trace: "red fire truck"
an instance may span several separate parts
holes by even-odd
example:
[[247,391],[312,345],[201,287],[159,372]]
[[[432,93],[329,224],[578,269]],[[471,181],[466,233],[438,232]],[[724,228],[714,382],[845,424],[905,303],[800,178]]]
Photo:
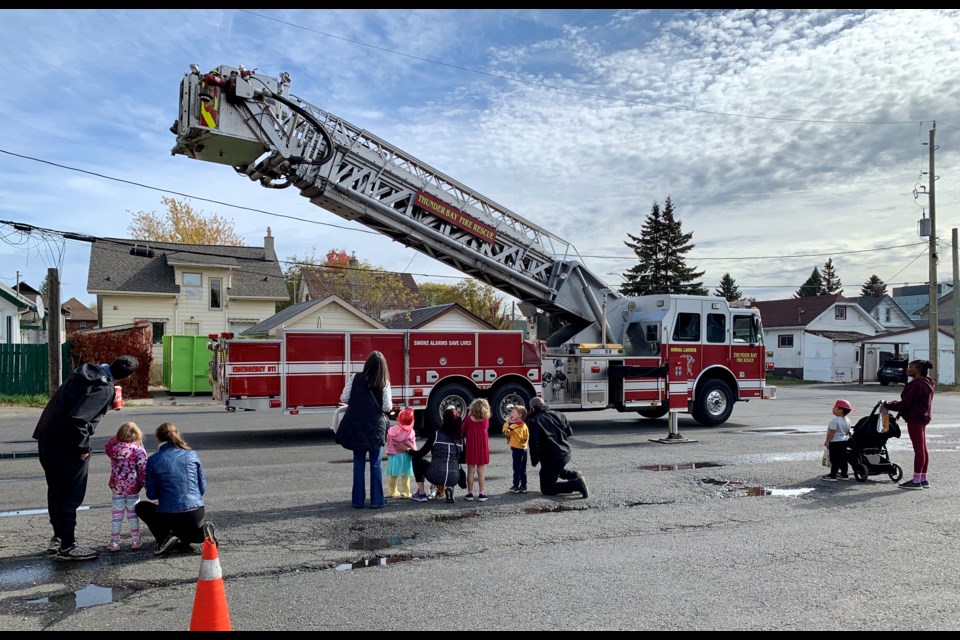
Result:
[[775,387],[765,385],[766,357],[759,311],[737,307],[718,297],[678,295],[623,296],[587,269],[573,245],[379,138],[290,94],[288,73],[273,78],[238,67],[221,66],[203,75],[196,66],[181,81],[179,118],[171,129],[178,137],[172,153],[225,165],[270,189],[294,187],[314,204],[346,219],[356,221],[521,300],[533,340],[516,331],[360,331],[282,330],[277,339],[243,340],[224,334],[211,341],[216,396],[229,408],[288,412],[333,412],[349,375],[360,370],[369,351],[379,350],[387,356],[396,406],[410,407],[435,428],[443,406],[453,403],[463,409],[476,396],[491,401],[493,426],[503,422],[506,406],[540,395],[554,408],[564,411],[614,409],[656,419],[671,411],[687,411],[703,425],[718,425],[728,420],[735,402],[775,397]]

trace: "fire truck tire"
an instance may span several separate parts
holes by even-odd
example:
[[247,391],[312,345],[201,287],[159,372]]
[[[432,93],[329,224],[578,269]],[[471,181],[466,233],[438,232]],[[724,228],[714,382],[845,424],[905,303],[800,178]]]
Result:
[[691,414],[698,423],[708,427],[717,426],[727,421],[733,410],[733,397],[729,388],[724,382],[717,380],[712,380],[705,383],[703,387],[698,392],[691,406]]
[[532,396],[529,390],[519,384],[506,384],[495,392],[490,401],[491,410],[490,427],[490,432],[501,433],[502,425],[506,420],[509,412],[505,410],[508,404],[519,404],[526,408]]
[[661,418],[667,414],[669,410],[669,405],[660,405],[662,406],[639,409],[637,412],[641,417],[651,419],[657,419]]
[[432,429],[440,429],[443,409],[450,404],[456,407],[462,416],[466,415],[467,408],[473,399],[473,394],[463,385],[456,383],[448,383],[437,387],[430,393],[426,419]]

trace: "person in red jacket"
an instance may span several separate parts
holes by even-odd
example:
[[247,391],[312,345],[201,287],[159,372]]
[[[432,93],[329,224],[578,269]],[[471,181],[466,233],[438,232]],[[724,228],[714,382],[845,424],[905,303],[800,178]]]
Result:
[[933,379],[927,375],[933,364],[928,360],[917,360],[910,361],[907,368],[907,374],[910,379],[904,387],[900,401],[884,402],[883,406],[889,410],[898,412],[905,419],[914,452],[914,474],[912,480],[901,483],[899,487],[907,489],[928,489],[927,472],[929,457],[926,442],[925,430],[931,419],[932,401],[936,385]]

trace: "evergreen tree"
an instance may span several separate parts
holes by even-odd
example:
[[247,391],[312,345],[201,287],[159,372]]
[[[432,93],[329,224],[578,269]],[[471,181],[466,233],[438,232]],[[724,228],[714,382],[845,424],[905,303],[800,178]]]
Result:
[[823,266],[822,273],[823,289],[826,295],[842,295],[842,284],[833,264],[831,256]]
[[881,297],[887,293],[887,287],[883,280],[879,278],[876,274],[874,274],[862,285],[860,295],[865,296]]
[[811,274],[808,278],[794,295],[794,298],[815,297],[823,295],[827,295],[824,285],[823,280],[818,268],[815,266]]
[[742,299],[742,295],[734,280],[729,273],[725,273],[721,280],[718,288],[714,291],[713,295],[719,297],[725,298],[729,302],[734,302]]
[[693,234],[682,232],[682,223],[674,217],[673,201],[667,196],[662,210],[657,202],[653,203],[651,210],[641,228],[641,236],[627,234],[631,241],[624,244],[634,251],[639,263],[624,273],[624,281],[619,290],[624,295],[684,294],[707,295],[708,291],[698,279],[705,271],[698,271],[686,265],[684,256],[695,246],[690,242]]

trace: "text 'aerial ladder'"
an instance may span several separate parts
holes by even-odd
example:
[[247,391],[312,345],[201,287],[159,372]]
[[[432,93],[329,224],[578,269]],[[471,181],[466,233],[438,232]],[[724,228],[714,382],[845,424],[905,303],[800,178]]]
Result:
[[313,203],[345,219],[358,222],[542,310],[550,325],[547,347],[559,347],[567,343],[622,341],[626,323],[636,304],[610,288],[583,265],[573,245],[377,137],[290,94],[288,73],[274,79],[240,67],[221,66],[203,75],[195,64],[182,80],[179,118],[170,130],[178,136],[172,153],[230,166],[269,189],[294,186]]

